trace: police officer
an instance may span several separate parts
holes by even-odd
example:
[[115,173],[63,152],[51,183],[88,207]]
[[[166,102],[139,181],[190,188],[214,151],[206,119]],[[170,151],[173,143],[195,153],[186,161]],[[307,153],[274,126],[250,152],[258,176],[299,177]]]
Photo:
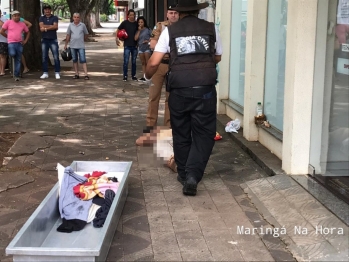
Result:
[[[165,54],[156,72],[152,78],[152,83],[149,87],[149,91],[148,108],[146,119],[146,125],[147,127],[144,132],[145,134],[137,139],[136,142],[137,145],[142,146],[146,141],[150,139],[150,135],[148,133],[152,127],[156,126],[158,117],[159,102],[161,97],[161,92],[163,84],[164,84],[165,76],[168,71],[169,58],[169,54]],[[162,32],[170,25],[178,21],[179,17],[178,12],[172,9],[174,7],[170,6],[167,12],[167,20],[162,22],[158,22],[154,28],[150,40],[150,48],[153,50],[155,47]],[[164,126],[170,127],[170,115],[168,107],[168,92],[166,92],[165,108],[164,117]]]
[[217,97],[215,86],[217,77],[216,64],[221,60],[222,46],[220,38],[214,24],[198,18],[199,10],[207,7],[208,3],[198,4],[196,0],[179,0],[177,6],[172,9],[179,12],[179,21],[164,30],[160,37],[153,54],[148,62],[145,75],[146,80],[149,81],[156,71],[165,53],[170,52],[170,60],[167,86],[170,92],[169,99],[170,119],[172,128],[174,152],[178,173],[177,180],[183,184],[183,194],[188,195],[197,195],[197,185],[201,180],[214,145],[214,139],[216,132],[216,111]]

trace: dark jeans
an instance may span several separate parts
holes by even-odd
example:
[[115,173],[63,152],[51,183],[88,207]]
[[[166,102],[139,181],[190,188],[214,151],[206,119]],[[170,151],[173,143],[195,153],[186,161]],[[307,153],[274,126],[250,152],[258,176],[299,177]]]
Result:
[[217,96],[215,88],[213,87],[210,89],[197,89],[192,92],[189,88],[181,89],[172,89],[170,93],[168,104],[169,104],[171,125],[172,129],[174,154],[179,176],[184,180],[189,176],[194,176],[198,183],[202,179],[204,172],[215,142],[214,139],[216,132],[216,112]]
[[55,72],[58,73],[60,72],[60,66],[59,53],[58,40],[56,39],[42,39],[41,43],[42,47],[42,62],[43,72],[46,73],[48,72],[48,61],[49,57],[48,53],[50,49],[51,50],[54,60]]
[[133,78],[136,74],[136,61],[138,52],[137,47],[133,46],[125,46],[124,49],[124,57],[123,72],[124,76],[128,76],[128,67],[130,55],[132,56],[132,76]]
[[8,46],[8,50],[9,56],[13,57],[14,59],[14,77],[18,78],[19,76],[20,78],[21,62],[21,58],[23,51],[23,45],[19,42],[17,43],[9,43]]

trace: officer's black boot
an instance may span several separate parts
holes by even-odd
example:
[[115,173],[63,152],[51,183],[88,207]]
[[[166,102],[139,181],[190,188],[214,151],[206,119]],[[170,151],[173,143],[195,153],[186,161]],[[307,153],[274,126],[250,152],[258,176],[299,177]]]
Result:
[[183,189],[183,193],[184,195],[195,196],[197,192],[197,184],[198,184],[195,178],[190,176],[191,177],[188,177],[184,184]]
[[184,180],[181,176],[177,175],[177,181],[179,181],[184,187],[185,182],[185,178]]

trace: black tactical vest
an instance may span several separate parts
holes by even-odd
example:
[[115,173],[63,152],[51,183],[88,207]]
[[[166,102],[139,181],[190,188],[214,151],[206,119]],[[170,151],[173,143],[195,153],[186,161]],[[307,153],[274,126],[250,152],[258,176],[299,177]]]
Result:
[[168,27],[169,34],[170,56],[170,65],[168,77],[168,84],[170,88],[181,88],[197,86],[216,85],[217,73],[215,59],[215,47],[216,37],[214,24],[198,18],[194,16],[187,16]]

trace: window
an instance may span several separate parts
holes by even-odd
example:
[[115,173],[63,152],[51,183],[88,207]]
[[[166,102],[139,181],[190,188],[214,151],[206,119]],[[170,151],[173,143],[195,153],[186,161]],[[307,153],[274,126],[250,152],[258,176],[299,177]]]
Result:
[[288,0],[268,0],[268,13],[267,36],[266,61],[265,81],[264,100],[264,113],[272,126],[281,131],[283,130],[283,118],[284,96],[285,74],[286,41],[287,29],[287,10]]
[[232,5],[232,14],[231,45],[230,68],[230,78],[229,99],[243,107],[244,103],[244,95],[245,73],[245,63],[246,41],[247,10],[247,0],[233,0]]

